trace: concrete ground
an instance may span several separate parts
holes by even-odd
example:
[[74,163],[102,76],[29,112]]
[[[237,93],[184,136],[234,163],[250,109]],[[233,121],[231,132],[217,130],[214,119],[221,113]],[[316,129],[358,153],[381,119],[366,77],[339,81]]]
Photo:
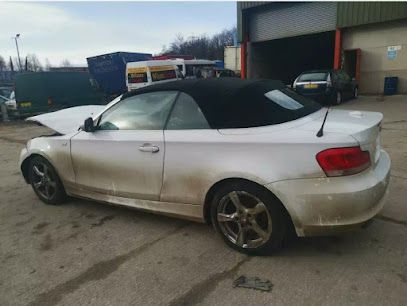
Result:
[[[269,256],[251,257],[230,250],[209,226],[81,200],[72,200],[61,206],[48,206],[41,203],[29,186],[25,184],[17,165],[19,152],[26,140],[36,135],[49,132],[44,128],[22,123],[0,124],[0,305],[196,305],[300,305],[407,305],[407,95],[383,98],[377,97],[363,97],[346,103],[339,108],[381,111],[385,114],[382,135],[382,144],[392,157],[392,177],[388,203],[370,227],[347,235],[338,237],[294,239],[284,250]],[[272,281],[273,287],[271,293],[233,287],[233,281],[242,274]]]

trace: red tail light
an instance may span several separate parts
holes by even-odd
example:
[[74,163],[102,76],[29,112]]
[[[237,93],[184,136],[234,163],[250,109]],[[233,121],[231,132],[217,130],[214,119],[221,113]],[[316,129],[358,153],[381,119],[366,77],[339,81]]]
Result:
[[316,156],[317,161],[327,176],[331,177],[336,176],[342,176],[355,174],[360,172],[368,168],[371,164],[370,155],[368,151],[363,151],[358,147],[346,147],[342,148],[337,148],[327,149],[318,153]]

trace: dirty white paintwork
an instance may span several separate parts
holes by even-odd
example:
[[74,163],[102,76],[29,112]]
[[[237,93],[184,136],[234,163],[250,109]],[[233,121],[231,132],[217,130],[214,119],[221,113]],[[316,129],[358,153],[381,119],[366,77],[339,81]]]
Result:
[[[76,184],[86,189],[114,195],[151,200],[159,200],[162,183],[162,177],[164,157],[164,138],[162,130],[137,131],[127,130],[119,130],[113,131],[102,130],[93,133],[89,133],[82,131],[78,133],[71,138],[71,150],[72,166],[76,174]],[[152,143],[160,149],[155,153],[140,151],[140,147],[147,143]],[[101,167],[101,165],[106,165],[106,167]]]
[[26,120],[39,123],[52,129],[61,134],[68,134],[77,131],[78,129],[83,123],[86,118],[91,117],[99,113],[107,107],[104,105],[86,105],[84,106],[80,106],[64,109],[50,113],[43,114],[27,118]]
[[[64,129],[75,131],[66,135],[31,139],[21,154],[21,163],[32,154],[40,154],[47,158],[57,170],[68,194],[177,216],[202,221],[204,217],[205,197],[212,186],[227,178],[243,178],[265,186],[279,198],[291,216],[299,235],[317,235],[336,227],[347,227],[367,221],[382,208],[389,179],[390,160],[387,154],[379,147],[379,125],[383,117],[380,113],[331,110],[327,118],[323,137],[315,137],[327,109],[323,109],[306,117],[286,123],[263,127],[239,129],[215,130],[118,131],[96,131],[92,133],[76,130],[82,122],[76,122],[71,128],[64,124]],[[356,175],[328,179],[318,164],[315,157],[318,152],[328,148],[355,146],[360,145],[370,152],[373,162],[370,168]],[[158,153],[143,152],[138,149],[146,144],[158,147]]]
[[387,188],[390,178],[390,159],[388,154],[381,149],[379,162],[374,165],[364,172],[354,175],[342,177],[328,178],[316,178],[278,181],[267,185],[267,188],[274,191],[278,198],[283,202],[293,221],[296,227],[297,233],[301,236],[309,236],[329,233],[328,228],[343,227],[360,224],[374,217],[383,207],[387,193]]

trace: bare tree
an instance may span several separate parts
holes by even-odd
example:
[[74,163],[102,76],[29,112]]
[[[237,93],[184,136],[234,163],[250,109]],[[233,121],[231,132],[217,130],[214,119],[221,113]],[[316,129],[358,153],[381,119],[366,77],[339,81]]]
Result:
[[180,54],[182,53],[182,49],[184,44],[185,44],[185,40],[182,34],[180,33],[179,32],[176,36],[174,41],[170,44],[170,48],[169,49],[167,52],[169,51],[173,53]]
[[36,55],[37,54],[28,54],[26,57],[26,69],[27,71],[38,72],[43,70],[42,64],[41,63]]
[[18,63],[18,59],[17,57],[13,57],[13,59],[10,55],[8,66],[8,69],[11,71],[18,71],[19,69]]
[[64,67],[70,67],[72,66],[71,62],[67,59],[64,59],[61,63],[61,65],[59,66]]
[[6,69],[6,63],[3,57],[0,55],[0,71],[2,71]]
[[160,55],[164,54],[167,50],[167,46],[166,45],[162,45],[161,50],[161,51],[156,54],[153,55]]
[[233,44],[233,38],[237,29],[235,27],[231,29],[226,29],[221,32],[210,37],[205,35],[197,36],[192,36],[185,39],[181,34],[177,34],[174,40],[170,45],[170,47],[162,52],[164,54],[187,54],[195,56],[196,58],[217,59],[223,59],[224,53],[224,47]]
[[50,62],[48,58],[46,58],[45,61],[45,65],[44,69],[45,71],[49,71],[51,67],[51,66]]

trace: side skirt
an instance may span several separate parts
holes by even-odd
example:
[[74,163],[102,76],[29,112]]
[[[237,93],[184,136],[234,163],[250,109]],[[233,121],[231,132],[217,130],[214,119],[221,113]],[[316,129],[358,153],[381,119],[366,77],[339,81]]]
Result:
[[199,205],[156,201],[138,199],[128,198],[105,194],[81,189],[70,186],[69,190],[65,190],[69,196],[83,198],[120,206],[124,206],[158,214],[185,219],[197,222],[204,223],[203,206]]

